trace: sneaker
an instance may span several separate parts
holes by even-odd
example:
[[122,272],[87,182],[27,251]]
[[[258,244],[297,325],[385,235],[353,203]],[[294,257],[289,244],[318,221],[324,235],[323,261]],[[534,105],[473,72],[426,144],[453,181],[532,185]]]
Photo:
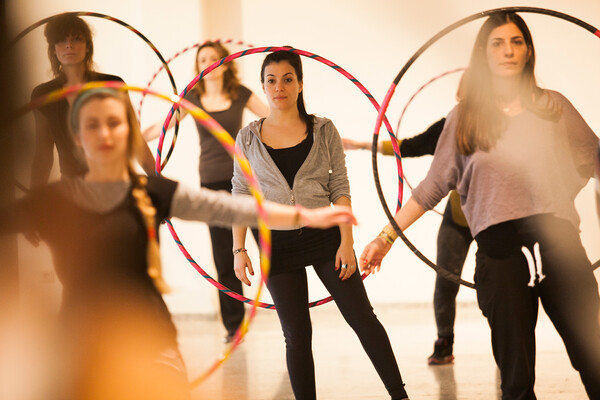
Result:
[[432,355],[428,359],[428,365],[443,365],[452,363],[454,359],[453,352],[453,343],[446,338],[438,338],[434,344],[434,351]]

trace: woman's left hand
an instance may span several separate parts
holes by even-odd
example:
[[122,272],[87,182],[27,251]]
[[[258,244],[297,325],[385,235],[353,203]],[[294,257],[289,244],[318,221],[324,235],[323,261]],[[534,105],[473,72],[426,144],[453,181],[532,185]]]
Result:
[[342,280],[345,280],[351,277],[353,273],[357,271],[357,263],[352,244],[346,244],[342,243],[338,249],[336,254],[335,267],[335,271],[340,270],[339,278]]

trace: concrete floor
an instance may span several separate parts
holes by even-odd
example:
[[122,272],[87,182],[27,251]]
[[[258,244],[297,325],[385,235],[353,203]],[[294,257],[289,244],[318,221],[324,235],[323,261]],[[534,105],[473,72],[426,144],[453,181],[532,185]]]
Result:
[[[431,305],[391,305],[375,307],[375,311],[389,334],[410,399],[461,400],[500,399],[499,376],[492,356],[488,325],[475,304],[458,304],[454,351],[456,358],[453,365],[429,367],[426,361],[428,355],[432,352],[435,330]],[[260,310],[244,341],[227,362],[194,390],[193,399],[278,400],[293,399],[286,370],[284,343],[276,313],[270,310]],[[387,399],[387,393],[353,332],[345,323],[334,304],[329,304],[312,309],[313,332],[313,350],[315,361],[318,398],[323,399]],[[561,340],[544,313],[540,311],[537,333],[537,368],[536,395],[541,400],[574,400],[587,398],[577,373],[571,367]],[[190,378],[197,377],[214,362],[224,347],[221,341],[224,333],[219,320],[188,316],[176,316],[176,322],[179,328],[181,350],[186,360]]]

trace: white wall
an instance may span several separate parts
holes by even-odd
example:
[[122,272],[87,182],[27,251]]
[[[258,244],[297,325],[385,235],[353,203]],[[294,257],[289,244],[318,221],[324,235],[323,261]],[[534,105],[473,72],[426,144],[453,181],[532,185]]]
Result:
[[[257,45],[289,45],[321,55],[340,65],[362,82],[380,103],[396,74],[417,49],[436,33],[451,23],[479,11],[511,5],[541,6],[575,16],[600,28],[600,3],[586,0],[562,1],[454,1],[425,0],[418,2],[387,0],[358,1],[342,0],[296,2],[264,0],[214,2],[181,0],[169,3],[158,1],[60,1],[58,5],[40,1],[20,2],[13,0],[11,5],[20,12],[14,26],[17,31],[40,19],[58,12],[81,10],[101,12],[120,18],[136,27],[153,41],[166,59],[178,50],[200,40],[229,37]],[[548,16],[523,14],[532,31],[538,55],[538,76],[540,85],[561,91],[571,100],[594,130],[600,132],[596,95],[600,89],[596,68],[600,60],[600,43],[597,37],[572,24]],[[377,112],[355,86],[333,70],[307,58],[305,64],[305,97],[309,111],[332,119],[343,136],[370,141]],[[88,19],[96,32],[96,60],[99,70],[120,75],[129,83],[144,86],[158,67],[158,60],[142,41],[121,27],[106,21]],[[398,242],[386,259],[381,273],[367,279],[366,283],[372,303],[430,302],[435,274]],[[402,108],[417,88],[436,75],[466,64],[475,34],[482,21],[478,20],[460,28],[433,45],[411,68],[398,86],[387,115],[394,129]],[[161,232],[163,259],[168,279],[179,290],[166,298],[173,312],[215,313],[217,293],[186,263],[165,230]],[[386,219],[376,194],[372,173],[370,152],[350,152],[347,157],[354,207],[361,224],[355,230],[355,247],[357,254],[380,229]],[[453,105],[458,73],[433,83],[415,99],[404,118],[399,137],[412,136],[446,114]],[[185,120],[172,161],[165,171],[165,175],[198,186],[198,146],[193,122]],[[577,205],[582,217],[582,238],[592,262],[600,258],[600,235],[590,184],[579,196]],[[199,263],[210,273],[214,272],[205,225],[175,222],[182,240]],[[430,259],[435,260],[435,242],[441,216],[430,213],[407,231],[407,236]],[[25,66],[32,76],[32,85],[49,78],[43,37],[39,28],[25,40],[40,61]],[[388,204],[394,207],[397,187],[396,169],[392,158],[379,158],[379,170]],[[258,74],[263,55],[254,55],[238,60],[244,84],[262,95]],[[172,68],[180,91],[192,77],[193,56],[190,52],[173,63]],[[426,174],[431,158],[425,157],[417,160],[404,160],[403,164],[409,181],[415,185]],[[163,117],[169,107],[148,99],[142,114],[142,127]],[[312,299],[324,297],[325,291],[314,277],[310,283]],[[153,87],[167,93],[171,90],[163,71]],[[464,279],[472,280],[474,265],[471,253],[463,274]],[[475,301],[474,291],[462,288],[459,301]],[[254,294],[256,283],[246,295]],[[405,200],[410,190],[405,187]],[[231,46],[233,52],[241,47]],[[262,300],[270,301],[268,294]]]

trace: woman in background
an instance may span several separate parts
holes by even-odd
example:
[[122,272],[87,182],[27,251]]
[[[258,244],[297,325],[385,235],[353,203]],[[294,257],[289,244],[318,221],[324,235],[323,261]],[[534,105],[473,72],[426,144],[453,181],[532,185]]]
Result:
[[[65,13],[52,18],[46,25],[44,32],[48,46],[48,56],[54,77],[51,81],[38,85],[32,92],[31,98],[35,99],[61,88],[92,81],[124,81],[120,77],[94,71],[93,57],[94,47],[90,28],[84,20],[71,13]],[[84,158],[79,149],[74,143],[67,124],[67,116],[70,104],[74,101],[74,94],[64,99],[44,105],[34,112],[36,127],[36,143],[31,175],[31,188],[45,185],[48,181],[54,159],[54,145],[58,153],[61,176],[68,177],[82,176],[87,169]],[[154,170],[154,159],[148,147],[139,148],[140,153],[137,157],[145,172],[150,175]]]
[[[268,107],[254,94],[239,82],[236,63],[230,62],[213,70],[197,83],[195,87],[186,94],[185,98],[206,112],[220,124],[234,139],[241,128],[244,110],[248,110],[260,117],[268,116]],[[200,141],[200,154],[199,169],[201,186],[210,189],[231,192],[231,179],[233,175],[233,162],[231,157],[214,136],[213,136],[202,124],[196,123]],[[209,226],[213,258],[217,273],[217,281],[235,292],[242,293],[242,285],[235,275],[233,265],[233,243],[231,227]],[[244,304],[219,291],[219,298],[222,321],[227,332],[225,342],[231,341],[244,316]],[[197,75],[215,62],[229,55],[229,51],[219,42],[207,42],[197,48],[195,70]],[[144,131],[145,140],[152,140],[160,135],[162,124],[157,123]],[[176,123],[174,118],[170,122],[169,129]],[[182,118],[188,114],[183,110]]]

